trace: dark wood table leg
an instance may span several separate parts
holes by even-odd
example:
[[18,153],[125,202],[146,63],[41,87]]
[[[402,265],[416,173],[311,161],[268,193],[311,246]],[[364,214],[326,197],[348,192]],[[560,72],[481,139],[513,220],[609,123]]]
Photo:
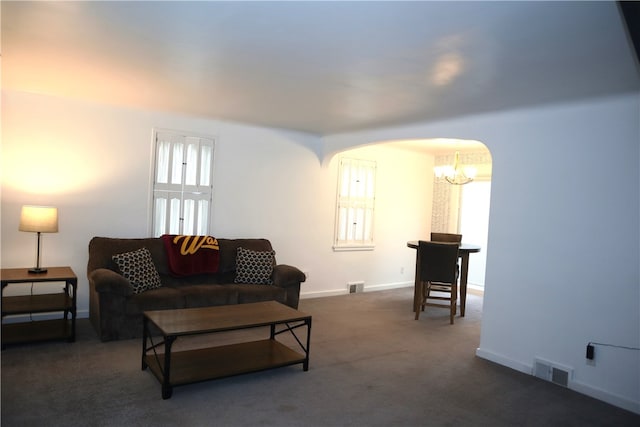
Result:
[[415,313],[419,310],[420,294],[419,290],[420,280],[420,273],[419,275],[420,268],[420,264],[419,251],[420,250],[416,249],[416,265],[415,272],[414,289],[413,312]]
[[461,317],[465,316],[466,299],[467,289],[468,270],[469,262],[469,253],[463,252],[462,251],[461,255],[462,260],[460,282],[460,299]]

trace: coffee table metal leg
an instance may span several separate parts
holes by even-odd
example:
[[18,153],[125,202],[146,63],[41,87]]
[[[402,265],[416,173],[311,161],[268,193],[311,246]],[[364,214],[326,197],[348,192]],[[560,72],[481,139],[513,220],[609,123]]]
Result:
[[170,385],[167,385],[163,384],[162,387],[162,398],[165,400],[171,398],[173,389],[172,388]]
[[305,353],[305,360],[303,363],[303,371],[308,371],[309,367],[310,344],[311,330],[311,318],[310,318],[305,322],[307,325],[307,336]]
[[[276,324],[271,324],[271,339],[275,340],[276,335],[278,335],[282,333],[289,332],[296,341],[305,354],[305,359],[300,363],[303,363],[303,370],[306,371],[308,370],[309,362],[310,346],[311,326],[311,317],[308,318],[300,321],[302,322],[292,325],[288,323],[284,323],[284,328],[276,331]],[[306,345],[302,343],[298,336],[296,334],[295,330],[299,328],[304,328],[306,325],[306,329],[307,327]]]
[[171,356],[171,347],[176,338],[177,337],[171,336],[167,336],[165,339],[165,346],[163,378],[162,391],[162,399],[169,399],[172,395],[172,388],[170,380]]
[[145,359],[146,357],[147,348],[148,330],[148,320],[146,316],[143,316],[143,328],[142,349],[142,355],[141,366],[143,371],[147,368],[147,364]]

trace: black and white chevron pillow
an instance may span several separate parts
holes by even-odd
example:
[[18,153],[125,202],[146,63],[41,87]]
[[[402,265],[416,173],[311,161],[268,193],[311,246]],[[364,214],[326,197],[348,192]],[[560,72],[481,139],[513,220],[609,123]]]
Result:
[[236,274],[235,283],[254,284],[267,284],[269,285],[273,283],[271,278],[275,259],[275,251],[254,251],[240,247],[237,251],[236,266]]
[[160,278],[152,259],[150,251],[145,247],[135,251],[114,255],[113,254],[112,258],[118,266],[123,276],[131,282],[135,294],[160,287],[161,283]]

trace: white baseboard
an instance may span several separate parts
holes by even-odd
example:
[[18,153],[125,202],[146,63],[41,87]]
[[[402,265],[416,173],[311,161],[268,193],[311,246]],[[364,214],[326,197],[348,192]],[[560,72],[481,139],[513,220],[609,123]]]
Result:
[[[321,291],[309,292],[300,292],[300,298],[303,299],[333,296],[344,295],[348,294],[348,290],[346,289],[337,289]],[[400,282],[367,286],[364,287],[363,292],[369,292],[393,289],[409,287],[413,287],[415,282],[411,281],[409,282]]]
[[328,290],[324,291],[306,292],[300,292],[300,299],[304,299],[324,297],[335,296],[340,295],[344,295],[348,293],[346,289],[339,290]]
[[407,282],[399,282],[384,284],[375,285],[369,286],[365,286],[364,292],[368,292],[384,290],[396,289],[408,287],[414,287],[414,281],[409,281]]
[[601,389],[576,381],[571,381],[569,384],[569,388],[580,393],[594,398],[635,413],[640,415],[640,402],[634,402],[622,396],[616,395]]
[[[577,392],[594,398],[635,413],[640,414],[640,402],[635,402],[623,397],[589,385],[570,379],[568,388]],[[477,347],[476,356],[529,375],[533,375],[533,366],[521,363],[504,357],[492,352]]]
[[490,361],[500,365],[505,366],[520,372],[530,375],[532,375],[533,371],[533,367],[504,357],[492,352],[479,348],[477,348],[476,352],[476,356]]
[[469,283],[467,287],[468,293],[469,293],[482,296],[483,294],[484,296],[484,286],[480,286]]

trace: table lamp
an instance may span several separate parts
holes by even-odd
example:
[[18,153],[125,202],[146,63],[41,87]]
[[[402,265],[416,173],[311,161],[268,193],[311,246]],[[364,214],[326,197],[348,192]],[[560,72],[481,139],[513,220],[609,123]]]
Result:
[[22,207],[19,227],[19,231],[33,232],[37,232],[37,260],[36,267],[29,269],[29,273],[46,273],[48,269],[40,267],[40,237],[41,233],[54,233],[58,232],[58,221],[57,208],[46,206],[34,206],[26,205]]

